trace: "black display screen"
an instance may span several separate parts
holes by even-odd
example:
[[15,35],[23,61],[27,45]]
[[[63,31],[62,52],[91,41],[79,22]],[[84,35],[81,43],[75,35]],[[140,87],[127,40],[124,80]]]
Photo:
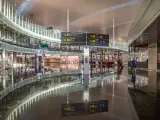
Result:
[[85,40],[86,42],[86,33],[74,32],[61,32],[61,45],[84,45],[86,44]]
[[62,116],[74,116],[85,115],[86,113],[86,104],[84,103],[72,103],[74,104],[70,103],[72,104],[62,104]]
[[87,42],[87,45],[94,46],[109,46],[109,35],[99,34],[92,33],[88,33],[72,32],[62,32],[61,35],[61,45],[86,45]]
[[84,103],[74,103],[66,104],[62,104],[61,108],[62,112],[62,116],[79,116],[88,114],[92,114],[104,112],[108,112],[108,100],[101,100],[99,101],[95,101]]
[[108,112],[108,100],[102,100],[100,101],[96,101],[90,102],[89,101],[88,106],[87,109],[88,107],[87,112],[89,114],[93,114],[103,112]]
[[94,46],[109,46],[109,35],[100,34],[92,33],[88,33],[87,36],[87,40],[89,45]]

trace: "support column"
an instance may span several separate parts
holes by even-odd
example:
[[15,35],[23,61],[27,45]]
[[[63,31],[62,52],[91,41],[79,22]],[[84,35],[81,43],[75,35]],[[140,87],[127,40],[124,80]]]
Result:
[[68,73],[68,55],[66,55],[66,70]]
[[[158,35],[158,23],[160,22],[156,21],[151,25],[150,26],[148,32],[148,70],[149,68],[148,75],[148,91],[154,93],[156,93],[157,89],[157,41],[159,40]],[[154,35],[153,33],[154,31]]]
[[12,51],[12,72],[11,76],[12,86],[14,83],[14,66],[13,68],[14,64],[14,55]]
[[148,91],[151,92],[155,93],[157,90],[157,63],[156,65],[157,61],[157,43],[152,43],[148,45],[148,59],[149,57],[148,62],[148,70],[149,68],[148,75]]
[[90,73],[91,79],[93,76],[93,50],[91,50],[90,55],[90,62],[91,60],[90,65],[91,69]]
[[2,5],[3,7],[2,3],[2,0],[0,0],[0,13],[2,10]]
[[3,67],[2,71],[3,75],[2,73],[3,77],[3,89],[7,88],[6,87],[6,83],[5,74],[5,69],[6,59],[5,50],[3,50],[2,53],[2,69]]
[[90,62],[89,57],[89,47],[85,47],[87,48],[84,48],[84,52],[83,63],[83,74],[84,84],[84,88],[87,89],[88,89],[90,78],[90,67],[89,60]]
[[25,52],[25,59],[24,57],[25,61],[25,78],[27,75],[27,69],[28,65],[27,60],[27,56]]
[[13,83],[14,85],[14,80],[15,80],[17,76],[16,77],[17,74],[16,72],[17,68],[17,64],[16,66],[17,62],[17,53],[13,52]]
[[113,47],[115,44],[115,18],[113,18]]
[[35,73],[39,72],[38,71],[38,58],[36,54],[35,55]]

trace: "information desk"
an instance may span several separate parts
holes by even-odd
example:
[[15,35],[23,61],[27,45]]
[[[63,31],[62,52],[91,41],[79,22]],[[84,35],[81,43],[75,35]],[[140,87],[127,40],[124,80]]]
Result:
[[76,103],[62,104],[61,108],[62,112],[62,116],[79,116],[88,114],[92,114],[104,112],[108,112],[108,100],[102,100],[98,101],[94,101],[83,103]]

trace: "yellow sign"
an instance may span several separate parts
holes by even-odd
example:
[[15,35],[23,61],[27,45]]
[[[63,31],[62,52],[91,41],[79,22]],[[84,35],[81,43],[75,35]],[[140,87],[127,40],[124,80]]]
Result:
[[91,43],[96,43],[96,40],[95,39],[91,39],[90,42]]
[[68,33],[64,35],[68,37],[69,35],[70,37],[70,33]]
[[63,42],[71,42],[73,41],[69,38],[67,38],[63,40],[65,41]]
[[70,107],[69,108],[68,106],[67,111],[70,111]]
[[95,35],[90,35],[90,38],[95,38],[97,36]]

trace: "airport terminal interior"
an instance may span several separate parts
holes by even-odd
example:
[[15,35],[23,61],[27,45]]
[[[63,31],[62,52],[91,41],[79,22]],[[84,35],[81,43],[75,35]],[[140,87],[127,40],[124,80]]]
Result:
[[0,0],[0,120],[91,120],[160,120],[160,54],[160,0]]

